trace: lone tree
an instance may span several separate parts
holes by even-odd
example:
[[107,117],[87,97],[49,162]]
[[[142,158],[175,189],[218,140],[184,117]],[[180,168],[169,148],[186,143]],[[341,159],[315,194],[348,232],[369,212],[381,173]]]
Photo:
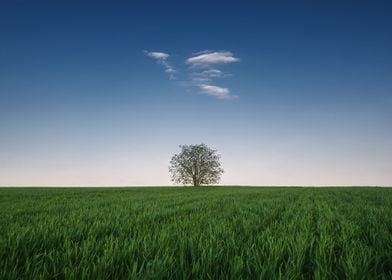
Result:
[[210,184],[215,184],[219,182],[220,178],[224,171],[221,167],[220,156],[217,151],[210,148],[203,144],[197,145],[180,145],[181,151],[179,154],[175,154],[171,159],[169,169],[173,182],[177,183],[188,184],[193,184],[193,186],[198,186]]

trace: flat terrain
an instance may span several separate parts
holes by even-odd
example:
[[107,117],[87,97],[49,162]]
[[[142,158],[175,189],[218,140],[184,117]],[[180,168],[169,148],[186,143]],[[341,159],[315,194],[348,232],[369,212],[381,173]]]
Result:
[[392,189],[374,188],[259,188],[231,187],[206,188],[62,188],[0,189],[0,279],[26,278],[91,279],[189,278],[216,279],[262,278],[307,279],[392,279]]

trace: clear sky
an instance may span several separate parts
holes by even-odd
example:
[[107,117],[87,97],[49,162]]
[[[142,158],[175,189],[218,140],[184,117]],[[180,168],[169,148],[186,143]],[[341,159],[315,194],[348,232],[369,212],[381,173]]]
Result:
[[169,185],[168,163],[180,144],[204,143],[220,152],[224,169],[223,184],[282,185],[392,185],[392,1],[386,1],[198,1],[32,1],[2,0],[0,4],[0,185]]

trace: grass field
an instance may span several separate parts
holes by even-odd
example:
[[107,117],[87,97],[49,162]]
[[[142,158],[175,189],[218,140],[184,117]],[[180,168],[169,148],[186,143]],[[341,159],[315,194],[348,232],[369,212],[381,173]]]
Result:
[[371,188],[219,188],[119,188],[115,189],[83,188],[66,188],[0,189],[0,279],[121,279],[168,278],[237,279],[241,278],[286,279],[392,279],[392,189]]

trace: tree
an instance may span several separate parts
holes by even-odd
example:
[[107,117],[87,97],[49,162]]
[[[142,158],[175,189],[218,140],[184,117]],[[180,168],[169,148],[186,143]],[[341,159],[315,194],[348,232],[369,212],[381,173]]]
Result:
[[185,185],[189,184],[193,184],[193,186],[198,186],[210,184],[215,184],[219,182],[220,178],[224,171],[221,167],[220,156],[217,151],[210,148],[203,144],[197,145],[180,145],[181,151],[179,154],[175,154],[171,159],[169,169],[173,182],[177,183],[181,183]]

